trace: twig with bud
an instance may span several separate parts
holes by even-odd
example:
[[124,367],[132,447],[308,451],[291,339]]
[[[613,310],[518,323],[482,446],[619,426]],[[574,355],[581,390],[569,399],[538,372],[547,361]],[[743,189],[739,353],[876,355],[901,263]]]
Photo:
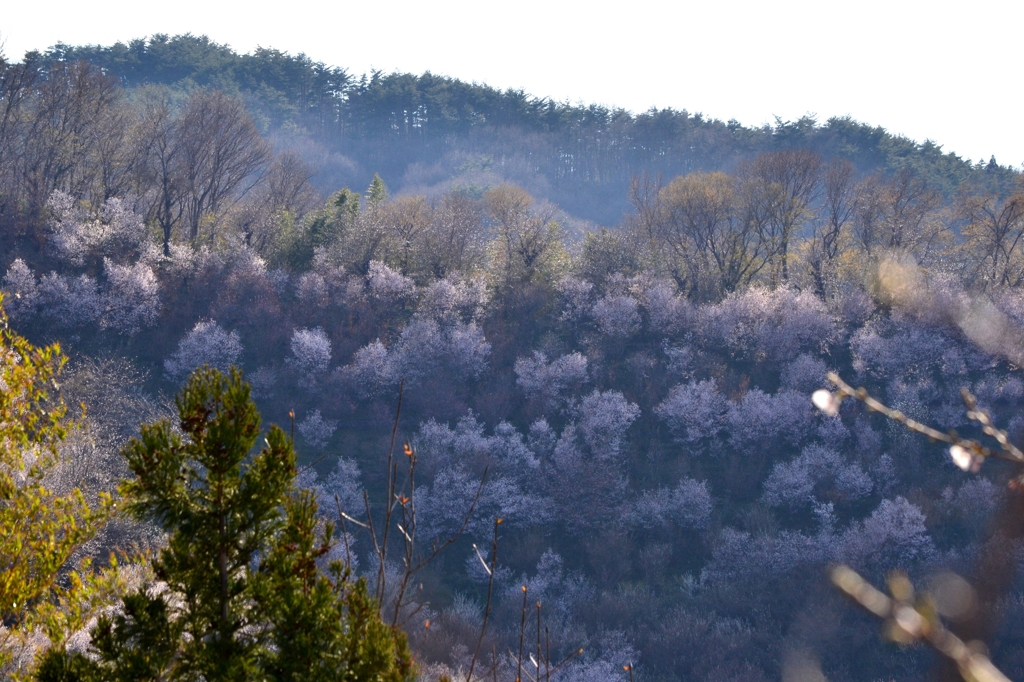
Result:
[[[466,682],[472,682],[472,676],[486,632],[487,625],[492,606],[493,590],[497,558],[499,525],[503,522],[503,518],[495,518],[494,530],[490,563],[484,563],[484,567],[489,576],[486,603],[478,640],[469,668],[466,678]],[[481,556],[474,543],[474,550]]]
[[943,432],[912,419],[899,410],[891,408],[874,398],[862,387],[855,389],[842,380],[836,373],[830,372],[826,377],[838,388],[833,392],[821,389],[812,393],[812,403],[827,416],[837,416],[842,400],[852,398],[864,404],[869,411],[877,412],[932,440],[948,444],[951,459],[962,470],[977,473],[986,458],[998,458],[1024,466],[1024,452],[1010,442],[1007,434],[994,426],[988,414],[977,406],[976,398],[965,387],[960,391],[967,410],[967,417],[981,425],[983,433],[994,439],[1000,446],[996,449],[990,448],[975,440],[961,438],[954,429]]

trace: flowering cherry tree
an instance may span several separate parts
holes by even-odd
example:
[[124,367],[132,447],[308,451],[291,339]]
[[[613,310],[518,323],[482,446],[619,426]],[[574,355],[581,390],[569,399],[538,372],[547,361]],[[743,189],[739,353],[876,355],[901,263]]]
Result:
[[287,358],[287,362],[293,366],[303,375],[308,378],[315,378],[326,372],[331,360],[331,342],[327,335],[322,328],[308,329],[296,329],[292,335],[290,342],[291,355]]
[[205,365],[224,371],[238,364],[243,348],[239,335],[233,331],[229,333],[212,320],[204,320],[197,323],[181,340],[176,351],[164,363],[165,372],[171,380],[179,381],[185,378],[196,368]]
[[70,264],[79,266],[92,259],[111,258],[123,260],[139,254],[147,239],[147,231],[141,216],[133,211],[122,198],[112,197],[104,202],[97,212],[89,212],[71,196],[58,190],[51,195],[48,205],[52,216],[50,221],[51,245],[58,258]]
[[118,265],[106,257],[104,263],[106,281],[103,287],[103,311],[101,326],[112,329],[121,334],[130,335],[137,333],[141,328],[154,325],[157,321],[160,309],[159,285],[155,275],[150,267],[141,262],[130,265]]

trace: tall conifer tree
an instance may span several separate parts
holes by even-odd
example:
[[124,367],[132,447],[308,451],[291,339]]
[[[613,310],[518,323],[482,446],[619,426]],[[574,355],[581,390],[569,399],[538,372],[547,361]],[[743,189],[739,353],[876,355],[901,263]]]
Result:
[[278,426],[271,426],[258,453],[251,454],[261,433],[260,417],[238,369],[227,376],[206,367],[195,372],[177,399],[180,432],[167,421],[142,427],[140,437],[131,441],[124,452],[134,477],[122,487],[133,514],[158,523],[170,534],[167,546],[153,563],[160,583],[125,597],[123,613],[101,618],[93,631],[93,658],[54,651],[45,657],[40,668],[41,680],[367,680],[395,682],[412,679],[414,674],[404,634],[383,624],[362,580],[354,580],[343,565],[333,564],[330,578],[318,570],[316,561],[330,550],[333,530],[328,524],[317,532],[316,501],[308,491],[295,490],[296,458],[291,440]]

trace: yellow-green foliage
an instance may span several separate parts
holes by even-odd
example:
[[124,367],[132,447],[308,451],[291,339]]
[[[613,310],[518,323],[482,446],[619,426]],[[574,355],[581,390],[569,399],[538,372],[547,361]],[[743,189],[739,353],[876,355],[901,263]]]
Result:
[[[45,485],[45,476],[58,462],[58,446],[67,434],[66,408],[55,395],[59,388],[57,377],[66,360],[56,344],[43,348],[36,347],[9,328],[6,315],[0,309],[0,615],[8,626],[0,635],[0,670],[6,669],[13,659],[11,647],[36,609],[68,591],[55,587],[56,577],[75,550],[91,537],[105,521],[112,507],[110,496],[101,496],[97,504],[91,505],[78,488],[66,495],[57,495]],[[72,588],[79,582],[73,575]]]

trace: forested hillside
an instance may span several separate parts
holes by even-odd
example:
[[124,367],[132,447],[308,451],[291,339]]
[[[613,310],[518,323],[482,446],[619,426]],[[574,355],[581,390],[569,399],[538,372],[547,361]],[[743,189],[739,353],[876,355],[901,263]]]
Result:
[[[346,532],[333,556],[380,583],[386,613],[405,627],[424,679],[491,675],[506,681],[567,659],[551,680],[775,680],[796,663],[820,665],[829,680],[922,679],[934,663],[929,652],[880,643],[875,625],[834,596],[824,576],[830,562],[847,562],[877,583],[896,566],[924,584],[944,567],[969,576],[980,548],[1005,541],[1008,570],[1018,571],[1024,545],[989,537],[986,528],[1007,490],[1004,469],[962,472],[938,449],[849,400],[834,418],[815,410],[809,398],[832,369],[917,420],[972,434],[959,392],[966,385],[1015,439],[1023,436],[1024,186],[1017,171],[993,163],[978,165],[850,120],[796,121],[755,130],[678,111],[634,113],[551,102],[428,74],[373,74],[362,77],[269,49],[241,56],[204,38],[159,36],[112,47],[59,47],[0,65],[0,272],[11,324],[37,342],[59,340],[71,357],[64,399],[87,404],[86,430],[65,445],[61,484],[108,491],[127,470],[117,451],[143,420],[168,412],[167,399],[197,366],[240,367],[267,421],[293,425],[303,484],[316,490],[322,512]],[[993,660],[1011,677],[1024,676],[1023,586],[1015,583],[993,608]],[[416,516],[392,528],[393,551],[383,567],[362,522],[384,522],[390,496]],[[159,544],[155,530],[116,519],[86,549],[97,556],[140,537]],[[402,536],[412,534],[421,550],[456,539],[411,581],[402,580]],[[416,462],[414,481],[396,490],[389,449],[405,468],[404,441]]]

